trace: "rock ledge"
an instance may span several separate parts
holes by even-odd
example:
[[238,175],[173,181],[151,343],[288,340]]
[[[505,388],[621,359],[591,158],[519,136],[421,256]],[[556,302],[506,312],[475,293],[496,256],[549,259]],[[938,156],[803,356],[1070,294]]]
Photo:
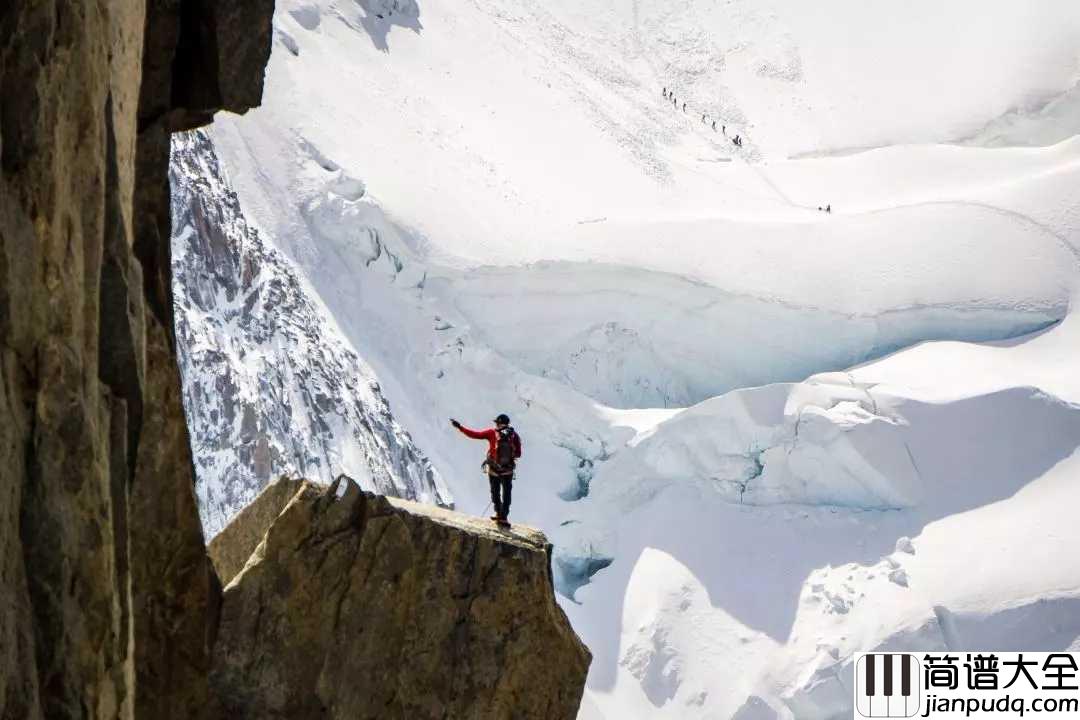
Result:
[[210,553],[226,585],[211,677],[212,690],[221,716],[272,718],[575,718],[591,656],[574,633],[554,597],[550,571],[551,546],[541,532],[520,525],[504,532],[491,524],[452,511],[363,492],[353,481],[343,477],[327,488],[303,481],[282,480],[268,488],[211,543]]

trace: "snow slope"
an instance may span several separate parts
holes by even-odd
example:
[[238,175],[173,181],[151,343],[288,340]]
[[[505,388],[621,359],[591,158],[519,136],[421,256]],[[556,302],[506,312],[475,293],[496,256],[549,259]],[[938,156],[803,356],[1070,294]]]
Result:
[[[287,3],[277,17],[278,48],[270,61],[268,106],[236,124],[227,120],[215,131],[246,206],[324,295],[352,278],[311,234],[330,233],[344,245],[367,242],[349,216],[355,203],[375,205],[401,242],[388,251],[412,265],[449,275],[453,302],[485,343],[530,373],[556,378],[606,404],[623,407],[687,405],[736,387],[803,378],[818,369],[844,367],[924,338],[994,339],[1032,330],[1061,317],[1074,282],[1077,252],[1064,237],[1075,221],[1071,192],[1080,157],[1080,143],[997,151],[934,145],[893,147],[852,156],[757,162],[753,158],[777,155],[765,137],[740,151],[658,97],[659,77],[705,86],[711,71],[695,75],[697,43],[667,37],[685,22],[656,7],[639,8],[637,23],[618,6],[589,9],[511,2],[393,10],[351,2]],[[1061,47],[1078,13],[1072,4],[1021,19],[1004,3],[977,43],[999,42],[1002,32],[1047,37],[1035,88],[997,67],[1019,85],[971,85],[951,101],[970,116],[987,117],[1048,84],[1065,90],[1078,65]],[[685,14],[706,31],[727,70],[754,68],[776,37],[818,32],[821,20],[792,4],[767,11],[736,2],[720,16],[690,3]],[[731,76],[725,102],[754,104],[770,97],[813,96],[812,110],[839,123],[831,103],[854,71],[818,57],[816,44],[782,94],[762,75]],[[873,98],[923,99],[925,89],[914,74]],[[839,126],[856,146],[872,144],[864,117],[852,113]],[[1038,62],[1019,41],[1005,56],[1014,67]],[[555,335],[541,352],[531,345],[529,329],[540,325]],[[905,116],[915,123],[944,112],[940,104],[923,102],[922,112]],[[687,332],[688,312],[721,332]],[[729,14],[752,21],[727,41]],[[808,120],[790,133],[811,143],[814,123]],[[975,53],[953,69],[959,74],[986,60]],[[754,114],[764,124],[786,114],[773,109]],[[554,295],[575,308],[548,313]],[[879,76],[861,65],[860,88]],[[928,61],[942,64],[952,51],[941,47]],[[652,65],[673,44],[661,74]],[[868,32],[880,21],[859,11]],[[836,205],[831,216],[815,210],[827,201]],[[634,267],[635,278],[621,280],[624,266]],[[497,314],[482,310],[494,300],[502,307]]]
[[[1029,97],[1067,90],[1078,80],[1075,44],[1080,11],[1066,0],[1045,3],[1038,12],[1006,3],[963,2],[903,8],[910,20],[950,38],[924,38],[920,54],[910,52],[908,37],[897,30],[891,47],[878,47],[872,61],[842,63],[826,56],[855,41],[880,43],[883,32],[893,35],[887,3],[845,2],[836,14],[848,18],[834,34],[813,35],[831,18],[798,2],[664,3],[534,3],[506,0],[419,8],[410,28],[387,24],[386,51],[364,29],[369,13],[360,2],[285,3],[276,20],[278,44],[268,76],[268,113],[285,122],[246,131],[247,144],[279,149],[295,143],[294,133],[345,169],[378,179],[379,203],[417,229],[439,255],[489,262],[560,257],[577,222],[617,218],[682,220],[720,217],[822,220],[784,197],[795,189],[772,180],[774,164],[748,166],[738,161],[749,154],[762,153],[782,166],[788,142],[808,152],[829,152],[815,128],[827,127],[855,147],[895,143],[947,141],[962,130],[947,115],[983,124]],[[738,110],[726,123],[753,143],[739,151],[699,122],[700,112],[722,119],[722,111],[693,94],[700,85]],[[758,75],[765,58],[779,53],[784,35],[795,45],[804,72],[793,80],[776,80]],[[907,177],[939,199],[951,185],[938,168],[923,161]],[[853,198],[823,193],[801,204],[815,207],[831,200],[843,212],[861,193],[857,176],[849,187]],[[273,178],[288,174],[291,158],[262,155],[260,172]],[[672,84],[694,110],[674,112],[659,96],[662,84]],[[961,19],[972,21],[961,49],[951,37]],[[929,78],[950,87],[947,100],[925,91]],[[983,184],[981,168],[972,168],[967,184]],[[839,98],[850,98],[874,110],[845,107]],[[926,24],[925,14],[936,14],[943,22]],[[994,82],[969,82],[985,72]],[[914,126],[941,127],[934,135]],[[811,163],[815,183],[824,179]],[[765,129],[782,122],[783,133]]]
[[[796,0],[642,2],[499,0],[438,4],[408,0],[281,0],[264,106],[242,118],[221,118],[210,131],[249,225],[286,260],[347,345],[360,353],[399,422],[445,480],[459,508],[480,514],[488,500],[477,448],[451,430],[448,416],[476,425],[505,410],[526,440],[511,517],[544,528],[556,542],[555,572],[569,615],[595,653],[582,718],[830,717],[844,714],[850,654],[873,647],[1005,647],[1033,637],[1044,647],[1064,647],[1074,640],[1080,564],[1066,560],[1029,569],[1018,553],[1050,557],[1076,539],[1067,511],[1076,486],[1079,400],[1066,370],[1080,343],[1069,308],[1080,278],[1080,143],[1074,97],[1080,74],[1080,5],[1066,0],[1029,4],[978,1],[893,3],[840,0],[827,11]],[[1020,527],[1024,546],[997,530]]]
[[[914,649],[1067,648],[1080,636],[1080,566],[1069,552],[1080,539],[1073,512],[1080,490],[1080,385],[1071,371],[1080,334],[1080,316],[1071,316],[1064,324],[1038,335],[991,345],[930,342],[845,373],[826,373],[799,383],[738,391],[687,409],[642,432],[593,478],[590,491],[555,537],[561,555],[612,558],[616,561],[576,592],[570,615],[594,653],[591,717],[730,717],[753,695],[781,716],[830,717],[850,714],[852,652],[874,648]],[[717,684],[718,667],[738,667],[736,688]]]

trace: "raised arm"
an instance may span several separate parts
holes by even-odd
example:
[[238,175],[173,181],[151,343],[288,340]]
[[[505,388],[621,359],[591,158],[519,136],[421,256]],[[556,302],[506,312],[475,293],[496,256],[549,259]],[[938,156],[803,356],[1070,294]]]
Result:
[[473,439],[488,439],[490,434],[490,430],[476,430],[469,428],[454,420],[452,420],[453,426],[459,430],[463,434]]

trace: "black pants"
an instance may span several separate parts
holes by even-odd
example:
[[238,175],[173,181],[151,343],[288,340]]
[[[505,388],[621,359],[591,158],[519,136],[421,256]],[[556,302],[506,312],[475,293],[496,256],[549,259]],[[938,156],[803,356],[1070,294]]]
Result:
[[496,515],[504,519],[508,517],[511,501],[513,473],[506,475],[501,475],[489,474],[489,479],[491,495],[491,499]]

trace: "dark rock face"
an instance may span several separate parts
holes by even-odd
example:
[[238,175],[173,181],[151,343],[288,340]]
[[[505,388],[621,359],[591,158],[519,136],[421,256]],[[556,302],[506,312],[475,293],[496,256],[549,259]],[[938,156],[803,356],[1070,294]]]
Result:
[[223,595],[211,684],[220,717],[272,720],[373,720],[385,718],[497,720],[569,720],[576,717],[591,657],[555,601],[550,571],[550,545],[540,532],[519,525],[509,530],[444,509],[367,493],[343,476],[328,488],[287,480],[270,486],[213,541],[211,553],[224,577],[232,576]]
[[241,112],[258,103],[271,39],[272,0],[235,3],[222,0],[10,0],[0,5],[0,718],[200,717],[206,714],[209,650],[218,597],[217,579],[207,559],[192,490],[192,471],[172,335],[168,158],[170,132],[206,123],[218,108]]
[[207,558],[193,487],[193,469],[176,357],[172,310],[170,190],[168,172],[170,134],[207,123],[218,108],[240,113],[259,103],[272,35],[273,0],[150,0],[147,9],[147,38],[154,39],[161,27],[170,38],[178,27],[176,45],[148,43],[143,68],[173,68],[169,83],[143,85],[138,108],[138,137],[134,195],[136,237],[134,251],[142,266],[143,290],[149,317],[146,339],[147,370],[142,435],[130,497],[133,597],[135,613],[135,662],[138,693],[136,716],[149,718],[196,717],[206,713],[206,685],[219,585]]

